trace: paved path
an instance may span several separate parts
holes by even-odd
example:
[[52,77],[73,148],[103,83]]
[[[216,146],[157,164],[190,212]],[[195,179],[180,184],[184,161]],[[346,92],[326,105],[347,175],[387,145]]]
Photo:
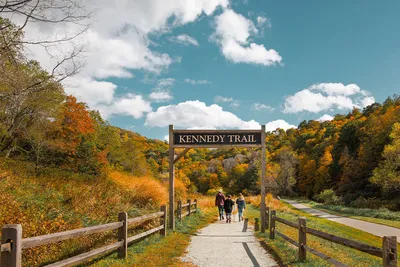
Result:
[[261,246],[253,234],[253,229],[247,228],[247,231],[243,232],[245,227],[245,222],[233,222],[228,224],[223,221],[219,221],[208,226],[200,230],[197,234],[192,237],[191,243],[187,250],[187,254],[181,259],[185,262],[189,262],[200,267],[235,266],[247,267],[248,266],[260,267],[269,266],[279,266],[272,258]]
[[380,237],[387,236],[397,236],[397,242],[400,243],[400,229],[379,224],[372,223],[354,219],[339,216],[330,214],[319,210],[314,209],[298,203],[298,202],[291,200],[283,200],[290,204],[297,209],[315,216],[328,219],[328,220],[333,221],[367,232]]

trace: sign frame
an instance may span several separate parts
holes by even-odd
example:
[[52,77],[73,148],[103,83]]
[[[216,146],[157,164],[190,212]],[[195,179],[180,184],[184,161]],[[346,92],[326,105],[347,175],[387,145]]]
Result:
[[[260,206],[261,228],[261,232],[264,233],[266,226],[266,207],[265,203],[266,189],[266,142],[265,144],[266,136],[265,125],[262,125],[260,130],[187,130],[174,130],[173,125],[169,125],[169,207],[168,214],[169,228],[174,231],[175,227],[175,203],[174,180],[174,164],[188,152],[192,148],[218,148],[225,147],[229,148],[236,147],[244,147],[249,149],[254,148],[261,148],[261,202]],[[174,139],[175,134],[209,134],[213,135],[224,134],[252,134],[261,134],[260,143],[254,144],[241,144],[239,143],[227,144],[175,144]],[[175,148],[186,148],[179,155],[175,155]]]
[[[169,145],[175,148],[210,148],[233,147],[250,147],[248,148],[257,147],[262,147],[262,130],[173,130],[173,142]],[[231,136],[240,135],[252,135],[250,134],[257,135],[256,139],[260,138],[254,144],[248,143],[242,143],[233,141],[232,143],[217,143],[210,144],[190,143],[186,144],[176,143],[176,135],[211,135],[215,136],[222,135],[225,137],[231,135]]]

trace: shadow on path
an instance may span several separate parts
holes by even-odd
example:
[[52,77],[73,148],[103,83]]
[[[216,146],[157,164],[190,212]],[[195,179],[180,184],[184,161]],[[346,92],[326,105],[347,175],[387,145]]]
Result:
[[254,265],[254,267],[260,267],[260,265],[252,253],[247,243],[246,242],[242,242],[242,244],[247,254]]

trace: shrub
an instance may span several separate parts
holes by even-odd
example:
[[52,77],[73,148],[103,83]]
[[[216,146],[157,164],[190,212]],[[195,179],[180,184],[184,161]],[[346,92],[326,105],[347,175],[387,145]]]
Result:
[[[110,178],[116,183],[121,186],[126,190],[130,192],[133,198],[138,206],[144,206],[150,204],[154,206],[158,206],[167,203],[168,197],[168,192],[166,187],[159,181],[151,177],[143,176],[145,177],[138,177],[127,174],[120,172],[114,171],[109,174]],[[180,192],[181,187],[179,187],[179,193]]]
[[219,189],[209,189],[206,194],[209,196],[215,196],[218,192]]
[[367,199],[363,197],[358,197],[358,198],[350,203],[350,206],[356,208],[368,208],[373,209],[380,208],[381,203],[374,198],[371,198]]
[[316,200],[320,202],[322,202],[327,205],[340,205],[342,202],[341,198],[337,196],[333,190],[331,189],[327,189],[323,191],[315,196]]
[[[279,200],[275,198],[274,198],[272,194],[268,193],[266,196],[266,200],[265,202],[267,207],[269,207],[274,210],[280,210],[285,211],[289,210],[285,204],[284,204]],[[261,200],[261,196],[259,195],[255,196],[253,196],[245,198],[246,202],[246,203],[251,204],[258,208],[260,208]]]

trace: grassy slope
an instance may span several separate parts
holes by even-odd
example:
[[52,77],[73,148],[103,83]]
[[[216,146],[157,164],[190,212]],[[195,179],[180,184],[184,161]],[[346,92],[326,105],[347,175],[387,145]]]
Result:
[[[142,187],[135,191],[108,178],[86,176],[58,169],[45,169],[39,177],[34,175],[29,171],[34,169],[30,163],[0,158],[0,208],[0,226],[6,224],[22,224],[24,238],[52,233],[105,223],[117,221],[118,212],[125,211],[132,217],[158,211],[160,203],[149,204],[148,200],[140,193],[145,192]],[[59,243],[26,250],[23,254],[23,266],[37,266],[63,259],[104,245],[115,241],[116,231],[110,231],[106,233],[87,236]]]
[[[295,209],[290,206],[285,204],[289,211],[277,211],[278,216],[296,223],[299,216],[307,217],[307,226],[319,230],[368,244],[378,247],[382,246],[381,238],[362,231],[320,218],[316,218],[310,215]],[[382,260],[378,258],[341,245],[336,244],[307,234],[307,242],[309,246],[350,266],[381,266]],[[273,240],[269,240],[269,232],[267,231],[265,235],[258,233],[257,236],[266,243],[268,247],[282,263],[291,266],[330,266],[326,261],[322,260],[308,252],[307,259],[305,263],[298,262],[297,257],[297,248],[293,246],[278,236]],[[277,222],[276,229],[293,239],[297,241],[298,235],[298,230],[287,226]],[[250,217],[259,217],[259,210],[249,205],[249,211]]]
[[215,209],[206,209],[193,216],[184,218],[182,223],[177,223],[176,231],[168,233],[167,238],[161,238],[157,234],[144,240],[139,243],[133,244],[128,248],[128,259],[118,259],[116,253],[111,254],[110,256],[87,265],[90,266],[103,267],[114,266],[135,266],[139,267],[156,266],[194,266],[189,263],[184,263],[180,261],[179,257],[183,255],[190,242],[190,236],[199,229],[204,227],[208,224],[215,220]]
[[325,205],[311,201],[305,200],[297,200],[298,202],[310,207],[332,214],[347,217],[361,220],[374,223],[385,225],[393,227],[400,228],[400,212],[394,212],[386,210],[361,209],[332,205]]

